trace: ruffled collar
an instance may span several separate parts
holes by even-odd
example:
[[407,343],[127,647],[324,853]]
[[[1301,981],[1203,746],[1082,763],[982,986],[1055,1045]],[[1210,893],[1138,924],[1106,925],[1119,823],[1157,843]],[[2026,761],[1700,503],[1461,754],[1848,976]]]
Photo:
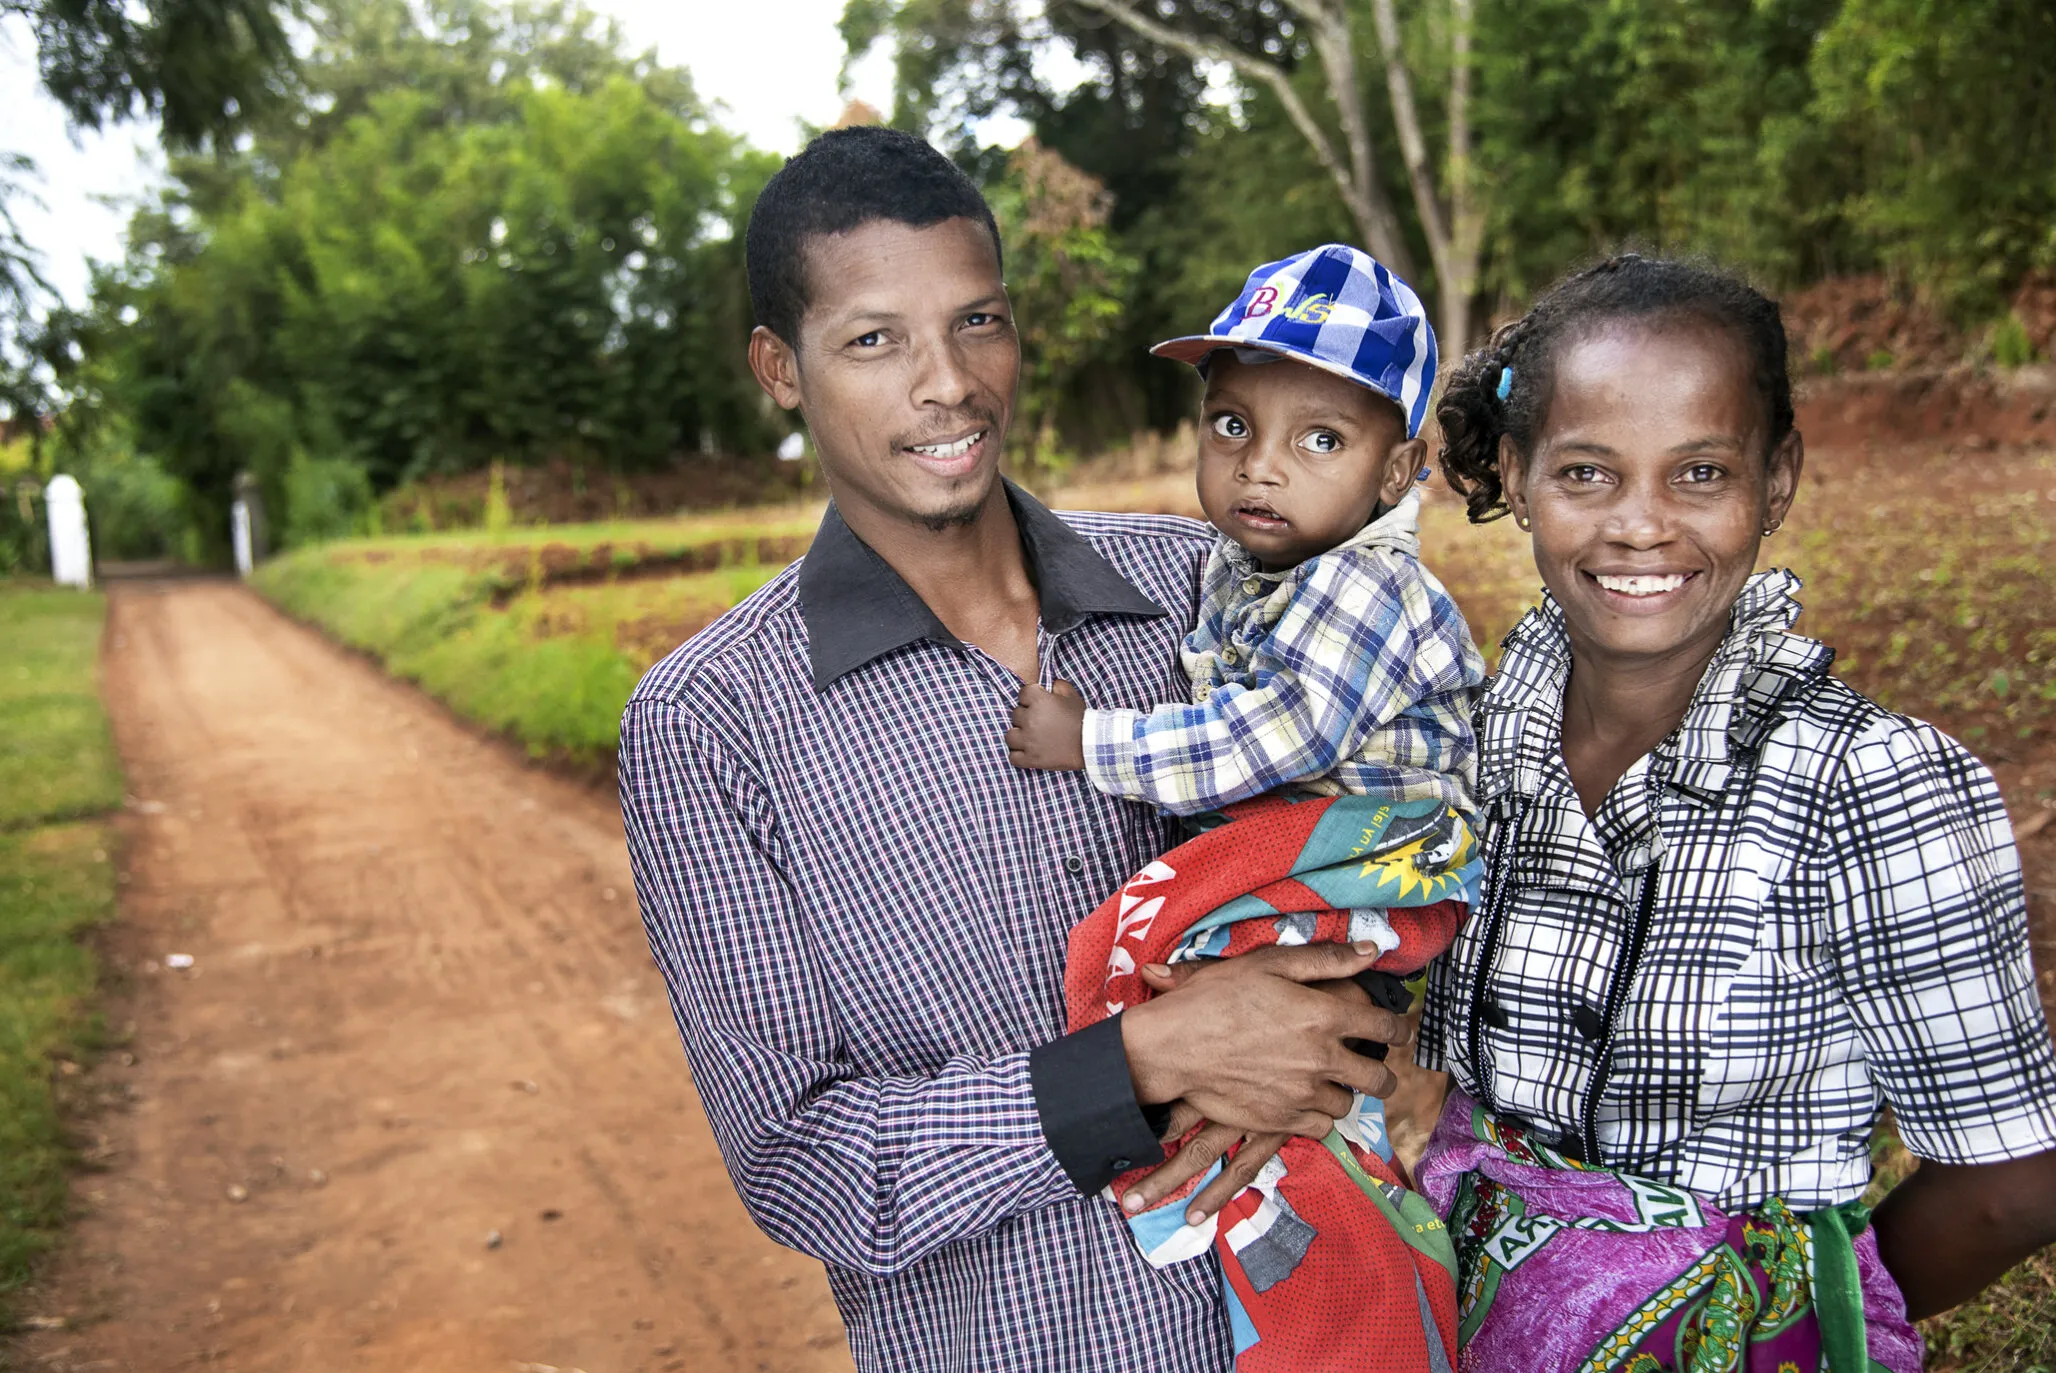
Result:
[[[1755,752],[1781,716],[1783,704],[1827,675],[1835,652],[1818,641],[1788,632],[1803,608],[1796,595],[1803,583],[1790,571],[1775,569],[1751,575],[1734,603],[1730,629],[1699,682],[1679,728],[1656,750],[1673,786],[1710,801],[1726,789],[1737,765]],[[1508,792],[1533,796],[1540,787],[1543,767],[1558,746],[1563,697],[1571,664],[1571,648],[1561,608],[1546,591],[1541,605],[1529,611],[1504,640],[1499,669],[1478,709],[1481,803]]]

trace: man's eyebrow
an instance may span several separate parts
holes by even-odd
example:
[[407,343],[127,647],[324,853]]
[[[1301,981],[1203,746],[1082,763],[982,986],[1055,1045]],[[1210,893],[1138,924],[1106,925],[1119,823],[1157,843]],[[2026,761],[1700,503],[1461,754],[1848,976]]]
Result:
[[969,313],[1004,304],[1007,298],[1003,289],[983,295],[960,306],[957,313]]

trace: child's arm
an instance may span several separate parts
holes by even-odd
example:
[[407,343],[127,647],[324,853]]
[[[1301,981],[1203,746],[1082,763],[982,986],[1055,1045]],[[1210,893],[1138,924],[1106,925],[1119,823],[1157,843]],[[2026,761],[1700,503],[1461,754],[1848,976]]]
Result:
[[[1265,640],[1251,649],[1255,687],[1230,683],[1215,689],[1203,703],[1159,706],[1150,711],[1092,710],[1083,715],[1085,765],[1095,786],[1107,794],[1153,803],[1174,814],[1196,814],[1262,794],[1290,782],[1320,776],[1357,751],[1366,735],[1422,701],[1477,684],[1483,668],[1454,603],[1434,589],[1414,562],[1346,552],[1322,557]],[[1467,712],[1451,704],[1450,730],[1468,736]]]

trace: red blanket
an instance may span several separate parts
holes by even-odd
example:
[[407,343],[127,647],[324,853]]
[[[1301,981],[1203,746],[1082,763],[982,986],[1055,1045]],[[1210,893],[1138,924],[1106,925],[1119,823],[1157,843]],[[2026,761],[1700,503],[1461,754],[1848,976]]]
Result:
[[[1474,841],[1464,820],[1439,802],[1392,803],[1347,796],[1291,800],[1269,796],[1230,808],[1224,822],[1169,852],[1136,876],[1071,933],[1066,979],[1067,1011],[1074,1031],[1151,997],[1140,966],[1236,955],[1266,945],[1374,939],[1388,950],[1375,966],[1401,975],[1416,972],[1451,943],[1478,875]],[[1220,1258],[1241,1373],[1451,1371],[1457,1358],[1453,1249],[1432,1206],[1406,1186],[1382,1145],[1382,1116],[1375,1137],[1338,1127],[1324,1140],[1296,1138],[1215,1219],[1199,1227],[1184,1226],[1175,1212],[1206,1178],[1197,1179],[1151,1212],[1128,1218],[1139,1245],[1155,1264],[1181,1261],[1211,1248]],[[1136,1169],[1108,1189],[1115,1200],[1147,1173]]]

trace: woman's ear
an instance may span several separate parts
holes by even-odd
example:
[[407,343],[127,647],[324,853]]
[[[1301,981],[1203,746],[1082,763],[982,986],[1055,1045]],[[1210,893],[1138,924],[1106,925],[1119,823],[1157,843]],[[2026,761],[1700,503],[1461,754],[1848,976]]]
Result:
[[1504,497],[1518,524],[1525,529],[1528,525],[1527,496],[1526,490],[1527,462],[1510,435],[1501,434],[1498,447],[1498,462],[1501,487]]
[[797,357],[791,345],[769,328],[760,325],[753,329],[749,339],[747,352],[749,365],[761,389],[781,408],[791,410],[798,408],[801,401],[799,383]]
[[1793,430],[1772,450],[1767,462],[1765,527],[1769,529],[1782,524],[1792,505],[1803,468],[1804,456],[1803,439],[1799,431]]
[[1396,505],[1416,482],[1427,460],[1427,445],[1424,439],[1414,438],[1395,445],[1388,453],[1385,472],[1376,498],[1381,506]]

